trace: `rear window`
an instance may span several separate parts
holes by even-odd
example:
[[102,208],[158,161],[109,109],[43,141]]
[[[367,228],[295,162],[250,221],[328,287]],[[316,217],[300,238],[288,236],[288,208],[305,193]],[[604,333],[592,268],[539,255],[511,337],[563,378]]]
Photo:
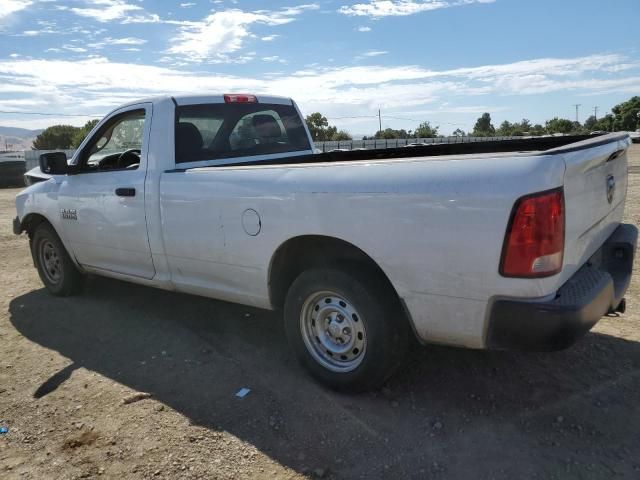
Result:
[[295,108],[289,105],[251,103],[253,104],[209,104],[181,106],[177,107],[177,116],[175,137],[176,141],[176,163],[189,162],[310,150],[310,146],[304,126]]

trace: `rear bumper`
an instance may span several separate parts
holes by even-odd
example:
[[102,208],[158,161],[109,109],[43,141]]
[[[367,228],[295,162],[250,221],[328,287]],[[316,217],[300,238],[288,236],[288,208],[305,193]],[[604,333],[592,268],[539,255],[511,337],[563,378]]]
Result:
[[486,344],[489,349],[508,349],[542,351],[551,351],[565,348],[572,344],[592,328],[602,316],[616,309],[622,300],[631,280],[634,256],[637,243],[638,231],[635,226],[622,223],[587,263],[574,274],[558,291],[554,299],[546,302],[539,302],[512,300],[496,300],[491,308]]

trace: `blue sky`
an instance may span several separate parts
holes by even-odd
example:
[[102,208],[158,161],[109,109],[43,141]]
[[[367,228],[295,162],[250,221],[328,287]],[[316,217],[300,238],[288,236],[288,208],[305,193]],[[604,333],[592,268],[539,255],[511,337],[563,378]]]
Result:
[[120,103],[155,94],[197,92],[266,92],[294,97],[305,114],[320,110],[332,123],[355,134],[373,134],[377,128],[377,109],[382,108],[384,127],[412,129],[421,121],[428,120],[446,134],[458,128],[469,130],[481,112],[490,112],[496,126],[505,119],[516,121],[525,117],[537,123],[555,116],[575,118],[575,104],[579,104],[582,121],[598,106],[600,116],[618,103],[640,93],[640,3],[636,0],[314,0],[261,2],[245,0],[0,0],[0,110],[12,112],[46,112],[53,116],[0,113],[0,125],[39,128],[55,123],[83,124],[90,115],[102,115]]

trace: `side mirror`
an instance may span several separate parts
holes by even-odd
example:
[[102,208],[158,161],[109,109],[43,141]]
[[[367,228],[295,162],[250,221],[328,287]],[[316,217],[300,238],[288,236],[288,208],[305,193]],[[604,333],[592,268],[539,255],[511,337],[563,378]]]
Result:
[[69,169],[67,162],[67,155],[63,152],[54,152],[52,153],[47,153],[40,155],[39,160],[40,168],[43,173],[53,175],[64,175],[68,173]]

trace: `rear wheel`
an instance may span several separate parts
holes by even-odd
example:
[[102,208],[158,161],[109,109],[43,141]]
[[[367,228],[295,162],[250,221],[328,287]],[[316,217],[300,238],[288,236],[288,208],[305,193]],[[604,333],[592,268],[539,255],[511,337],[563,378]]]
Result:
[[285,304],[285,328],[290,345],[301,362],[316,379],[333,389],[349,391],[362,391],[378,387],[391,375],[402,359],[407,343],[406,321],[392,292],[376,275],[368,275],[353,269],[347,270],[327,268],[304,271],[293,283],[288,293]]
[[64,246],[53,228],[48,224],[42,222],[35,230],[32,236],[31,243],[32,255],[40,277],[47,290],[52,294],[58,296],[69,296],[79,291],[83,283],[83,276],[78,270],[69,256]]

